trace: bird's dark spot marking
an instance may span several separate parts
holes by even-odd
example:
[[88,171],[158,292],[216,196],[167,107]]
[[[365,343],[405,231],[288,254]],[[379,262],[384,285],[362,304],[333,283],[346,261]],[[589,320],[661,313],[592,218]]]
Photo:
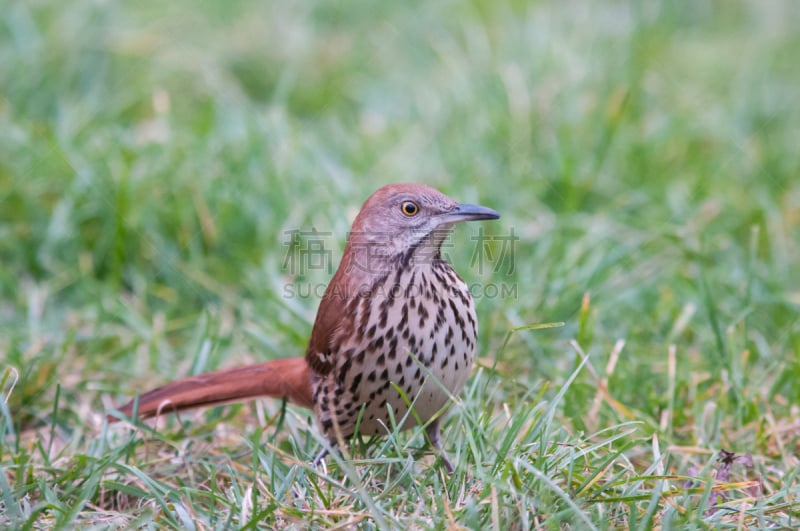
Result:
[[420,304],[419,307],[418,312],[420,316],[420,326],[422,326],[425,320],[429,317],[429,313],[425,306],[426,305]]
[[388,296],[385,301],[388,309],[392,307],[397,297],[401,293],[402,289],[401,285],[397,282],[395,282],[390,289]]
[[359,374],[356,374],[349,388],[349,390],[351,394],[355,394],[357,391],[361,382],[362,378],[362,373],[357,373]]
[[462,291],[459,290],[458,293],[460,299],[466,308],[467,307],[469,306],[469,301],[466,294]]
[[398,329],[405,327],[407,323],[408,319],[408,304],[407,302],[403,304],[403,306],[401,310],[401,318],[398,324]]
[[370,313],[371,308],[370,307],[368,298],[362,298],[361,303],[359,329],[363,331],[369,323]]
[[446,322],[445,309],[444,305],[439,305],[437,310],[437,314],[435,324],[435,329],[437,330]]
[[461,316],[459,311],[454,302],[453,299],[449,299],[448,301],[453,313],[454,318],[458,326],[463,330],[464,326],[464,320]]
[[[352,365],[353,358],[348,356],[343,364],[340,371],[338,371],[337,377],[338,383],[342,384],[348,373]],[[352,350],[350,352],[352,355]]]
[[415,269],[412,273],[412,274],[411,278],[410,278],[405,290],[405,297],[407,298],[412,297],[412,301],[413,299],[413,295],[412,291],[414,290],[415,286],[416,271]]

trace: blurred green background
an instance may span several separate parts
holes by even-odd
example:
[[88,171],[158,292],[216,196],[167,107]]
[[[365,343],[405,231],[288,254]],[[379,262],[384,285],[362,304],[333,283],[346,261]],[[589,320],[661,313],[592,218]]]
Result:
[[[10,414],[5,442],[55,422],[71,437],[67,454],[80,453],[106,408],[167,379],[236,363],[302,354],[318,302],[314,297],[286,298],[285,285],[328,280],[325,270],[298,277],[285,269],[287,231],[316,229],[334,234],[328,239],[337,263],[350,223],[364,199],[381,184],[405,181],[426,182],[460,201],[490,205],[502,214],[501,221],[483,225],[489,235],[518,235],[510,268],[479,270],[470,263],[478,226],[459,227],[447,252],[466,281],[513,286],[517,296],[478,299],[482,367],[494,368],[492,399],[463,406],[492,412],[549,381],[551,397],[581,360],[568,341],[576,339],[602,377],[615,342],[626,344],[608,379],[609,394],[623,407],[590,411],[598,380],[583,370],[562,403],[560,417],[570,433],[585,433],[634,419],[669,443],[756,453],[782,470],[790,470],[797,447],[796,427],[800,397],[800,67],[800,4],[791,0],[660,1],[282,2],[233,1],[157,2],[6,0],[0,3],[0,353]],[[509,330],[523,325],[564,320],[560,329],[515,333],[502,349]],[[669,345],[675,345],[675,372],[668,364]]]

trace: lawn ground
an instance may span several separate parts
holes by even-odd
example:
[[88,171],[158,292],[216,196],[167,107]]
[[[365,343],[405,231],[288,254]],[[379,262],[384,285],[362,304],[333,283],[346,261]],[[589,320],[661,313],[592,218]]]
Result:
[[[505,529],[794,528],[798,526],[800,407],[800,5],[790,0],[639,2],[594,1],[352,2],[154,2],[5,0],[0,14],[0,525],[13,528],[440,528]],[[322,287],[338,261],[350,223],[364,199],[382,183],[422,181],[461,201],[488,205],[503,214],[501,221],[458,227],[445,250],[458,271],[475,289],[480,328],[479,361],[444,426],[444,443],[457,468],[450,476],[423,447],[420,430],[354,444],[317,470],[308,465],[320,446],[309,412],[268,401],[210,409],[135,427],[106,424],[105,412],[148,388],[188,374],[304,352]],[[319,239],[325,245],[321,263],[301,260]]]

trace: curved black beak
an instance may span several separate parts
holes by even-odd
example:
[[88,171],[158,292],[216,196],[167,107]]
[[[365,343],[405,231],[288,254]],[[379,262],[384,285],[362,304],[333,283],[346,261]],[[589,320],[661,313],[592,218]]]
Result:
[[459,204],[456,208],[444,215],[453,222],[483,220],[488,220],[499,219],[500,215],[494,210],[484,206],[468,204]]

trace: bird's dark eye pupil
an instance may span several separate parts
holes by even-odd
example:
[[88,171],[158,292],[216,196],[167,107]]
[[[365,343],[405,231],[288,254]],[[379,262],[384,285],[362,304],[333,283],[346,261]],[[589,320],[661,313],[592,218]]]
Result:
[[408,216],[414,216],[418,211],[418,206],[414,203],[410,201],[407,201],[402,204],[401,208],[403,213]]

